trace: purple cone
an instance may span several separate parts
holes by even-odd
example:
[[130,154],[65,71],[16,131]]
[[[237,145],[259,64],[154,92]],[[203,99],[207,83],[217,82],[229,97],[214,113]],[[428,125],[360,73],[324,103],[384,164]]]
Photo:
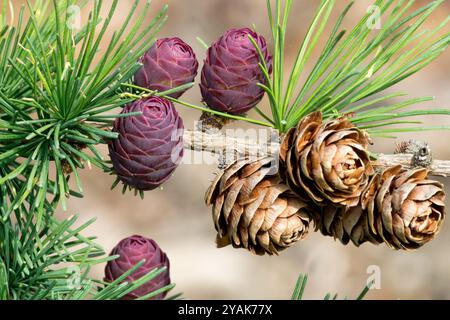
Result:
[[139,100],[125,107],[121,114],[133,112],[142,112],[141,116],[133,116],[117,119],[112,130],[119,133],[119,138],[109,142],[109,152],[116,173],[123,183],[138,190],[147,191],[152,190],[160,186],[170,178],[181,161],[184,152],[183,145],[183,123],[172,103],[165,99],[158,97],[152,97]]
[[270,72],[271,72],[272,58],[268,51],[266,40],[255,32],[248,28],[241,29],[232,29],[227,32],[209,48],[202,72],[201,83],[201,90],[204,102],[212,109],[237,115],[245,113],[254,107],[260,102],[264,95],[264,91],[256,84],[260,83],[266,83],[265,77],[259,67],[260,58],[254,46],[250,40],[249,35],[255,40],[262,52]]
[[[193,82],[197,74],[199,65],[194,52],[192,48],[182,40],[176,37],[170,38],[159,39],[142,58],[143,67],[135,74],[135,84],[141,87],[162,92],[189,83]],[[175,98],[179,98],[185,91],[169,95]]]
[[[146,295],[170,284],[170,264],[167,255],[163,252],[155,241],[144,237],[135,235],[120,241],[112,251],[110,255],[119,255],[119,258],[108,262],[105,269],[105,282],[113,282],[123,274],[145,259],[145,263],[133,273],[127,277],[124,281],[134,281],[144,276],[156,268],[167,267],[167,270],[150,281],[127,295],[123,299],[128,300],[132,300]],[[166,292],[152,298],[156,300],[164,299]]]

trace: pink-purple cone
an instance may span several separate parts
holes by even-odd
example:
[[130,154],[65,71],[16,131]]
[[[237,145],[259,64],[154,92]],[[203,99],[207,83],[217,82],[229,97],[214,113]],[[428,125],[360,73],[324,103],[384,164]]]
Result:
[[[145,263],[141,266],[133,273],[127,277],[124,281],[134,281],[139,279],[155,269],[164,267],[168,268],[164,272],[126,296],[122,299],[129,300],[133,300],[139,298],[164,287],[171,283],[170,276],[170,263],[167,255],[163,252],[155,241],[144,237],[135,235],[131,237],[124,239],[117,244],[110,254],[110,256],[116,255],[120,256],[116,259],[108,262],[105,269],[105,282],[111,283],[140,262],[145,259]],[[157,300],[164,299],[168,292],[166,292],[151,298]]]
[[[135,84],[141,87],[162,92],[193,82],[197,74],[199,65],[195,54],[192,48],[182,40],[179,37],[159,39],[141,59],[143,66],[135,75]],[[179,98],[185,91],[170,94],[174,98]]]
[[141,112],[143,115],[119,118],[115,121],[113,132],[119,133],[119,137],[109,143],[109,151],[115,172],[124,184],[135,189],[145,191],[152,190],[160,186],[170,178],[181,161],[184,152],[183,145],[183,122],[173,105],[170,101],[159,97],[152,97],[139,100],[125,107],[122,113]]
[[237,115],[245,113],[254,107],[260,102],[264,95],[264,91],[258,85],[258,83],[266,83],[265,77],[260,69],[259,64],[261,61],[257,51],[249,38],[250,35],[256,42],[261,50],[269,70],[271,73],[272,59],[267,46],[266,40],[255,32],[248,28],[241,29],[232,29],[228,31],[209,48],[202,72],[200,87],[204,102],[212,109]]

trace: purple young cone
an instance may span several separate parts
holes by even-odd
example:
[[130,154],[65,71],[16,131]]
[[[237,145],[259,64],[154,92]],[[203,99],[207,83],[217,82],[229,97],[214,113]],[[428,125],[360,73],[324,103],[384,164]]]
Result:
[[[135,84],[141,87],[161,92],[193,82],[197,74],[199,65],[195,54],[192,48],[182,40],[176,37],[174,38],[166,38],[158,40],[141,59],[143,66],[135,75]],[[174,98],[178,98],[187,90],[169,95]]]
[[232,29],[228,31],[208,49],[207,55],[202,72],[200,87],[204,102],[212,109],[237,115],[245,113],[254,107],[260,102],[264,95],[264,90],[259,87],[258,83],[266,83],[265,77],[260,69],[259,64],[261,61],[257,51],[249,38],[250,35],[256,42],[261,50],[269,70],[271,73],[272,62],[272,58],[268,50],[266,40],[255,32],[248,28],[241,29]]
[[[146,295],[170,284],[170,263],[167,255],[163,252],[155,241],[144,237],[135,235],[131,237],[124,239],[117,244],[110,254],[110,256],[119,255],[119,258],[108,262],[105,269],[105,281],[110,283],[114,281],[141,261],[145,259],[145,263],[141,266],[133,273],[127,277],[124,281],[134,281],[139,279],[147,274],[156,268],[167,267],[166,271],[156,277],[143,285],[134,291],[122,298],[125,300],[133,300]],[[160,300],[165,298],[166,292],[153,297],[154,300]]]
[[119,137],[109,143],[109,152],[116,173],[123,183],[138,190],[147,191],[152,190],[160,186],[170,178],[176,169],[184,154],[183,143],[183,123],[172,103],[165,99],[158,97],[151,97],[136,101],[125,107],[121,114],[141,111],[142,115],[119,118],[115,121],[113,132],[119,133]]

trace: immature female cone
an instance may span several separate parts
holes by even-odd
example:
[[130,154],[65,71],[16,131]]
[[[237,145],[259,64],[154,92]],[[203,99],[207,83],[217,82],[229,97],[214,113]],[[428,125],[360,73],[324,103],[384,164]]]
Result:
[[[143,66],[135,75],[135,83],[139,86],[149,89],[161,92],[169,90],[193,82],[197,74],[199,64],[192,48],[180,38],[175,37],[173,38],[164,38],[157,41],[141,59]],[[174,98],[179,98],[186,90],[169,95]]]
[[261,255],[266,253],[272,255],[291,246],[298,241],[303,239],[307,236],[314,209],[293,194],[277,175],[270,176],[273,158],[265,157],[266,158],[254,159],[244,158],[233,163],[219,175],[212,184],[206,195],[206,203],[213,206],[212,210],[213,218],[218,235],[217,242],[219,247],[231,244],[237,248],[245,248],[254,253]]
[[[154,240],[139,235],[135,235],[124,239],[117,244],[112,251],[110,256],[119,255],[117,259],[109,261],[105,268],[105,281],[110,283],[113,282],[142,261],[145,261],[135,272],[127,276],[123,281],[135,281],[139,279],[155,269],[165,267],[166,269],[164,272],[127,295],[122,299],[127,300],[133,300],[145,296],[170,284],[170,263],[168,257]],[[161,300],[167,295],[167,291],[152,298],[154,300]]]
[[293,191],[304,199],[311,199],[318,204],[323,205],[331,204],[352,207],[358,205],[360,195],[368,183],[370,177],[373,173],[373,168],[370,161],[367,149],[370,141],[368,135],[350,122],[345,116],[325,123],[321,112],[314,112],[302,120],[296,128],[292,128],[283,139],[280,152],[281,174]]
[[115,172],[123,183],[127,186],[142,191],[150,191],[162,185],[171,177],[181,161],[184,153],[183,144],[183,132],[184,128],[183,121],[170,101],[159,97],[150,97],[135,101],[124,108],[122,114],[138,112],[142,115],[119,118],[115,121],[113,131],[118,133],[119,137],[109,143],[109,152]]
[[254,107],[260,102],[264,95],[264,90],[257,85],[260,83],[266,84],[266,80],[263,73],[258,65],[262,62],[257,50],[249,37],[252,37],[258,46],[265,60],[269,72],[271,72],[272,57],[269,52],[265,38],[248,28],[229,30],[208,49],[207,55],[202,72],[200,88],[204,102],[212,109],[233,114],[241,114],[245,113]]
[[391,248],[408,250],[419,248],[433,239],[440,230],[445,217],[445,192],[441,183],[427,179],[428,172],[426,169],[404,170],[400,165],[386,169],[382,174],[375,174],[361,199],[363,209],[367,211],[367,219],[370,235],[384,242]]

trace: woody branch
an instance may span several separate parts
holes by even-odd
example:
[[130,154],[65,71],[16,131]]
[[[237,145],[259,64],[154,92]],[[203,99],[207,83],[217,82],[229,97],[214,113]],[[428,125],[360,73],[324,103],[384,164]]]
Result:
[[[248,138],[244,138],[226,135],[220,132],[212,133],[207,133],[199,131],[189,130],[184,131],[184,147],[189,150],[210,152],[217,155],[229,154],[242,156],[247,155],[263,156],[268,155],[278,155],[279,143],[267,141],[265,142],[258,142]],[[377,159],[373,161],[373,165],[378,168],[389,167],[397,165],[401,165],[406,168],[413,168],[412,162],[413,154],[378,154]],[[446,177],[450,176],[450,161],[446,160],[433,160],[432,164],[429,166],[430,174],[436,176],[441,176]]]

